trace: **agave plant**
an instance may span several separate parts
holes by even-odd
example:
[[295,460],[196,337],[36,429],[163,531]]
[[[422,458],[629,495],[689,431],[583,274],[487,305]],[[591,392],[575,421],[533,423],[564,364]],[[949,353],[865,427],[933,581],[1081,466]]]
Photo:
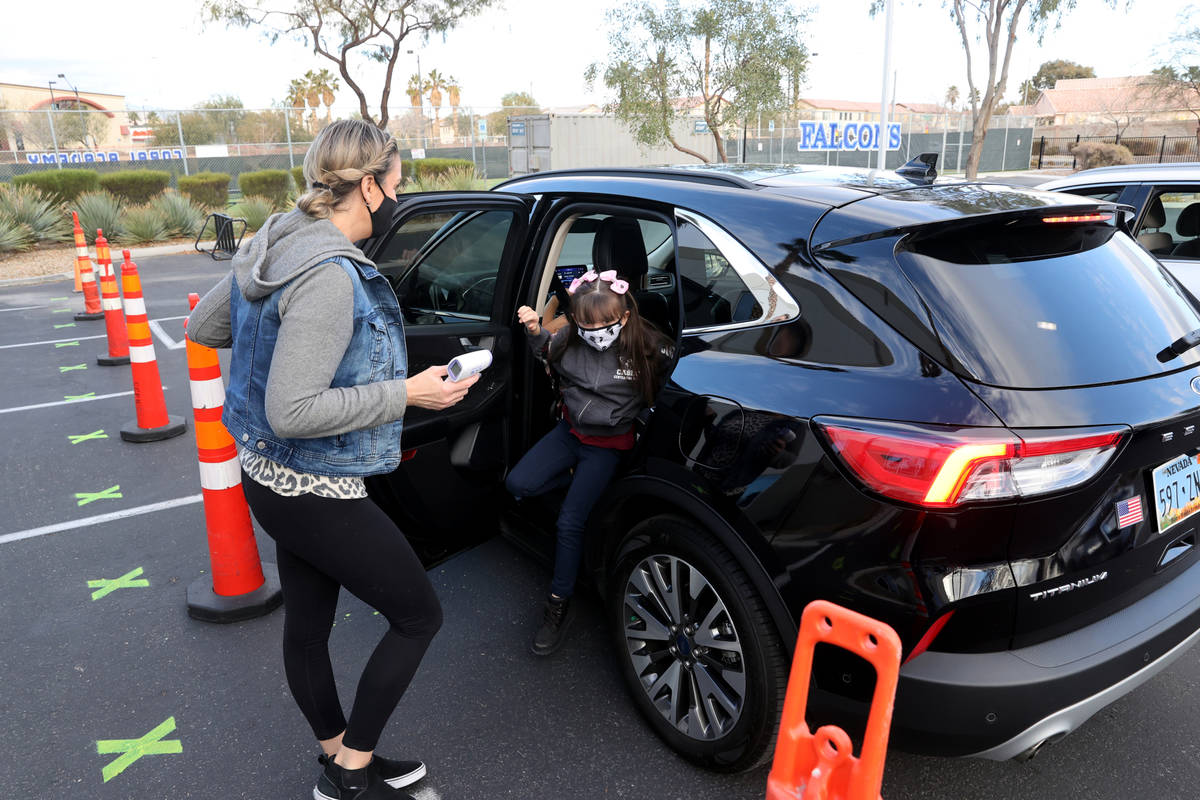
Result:
[[409,183],[403,191],[407,192],[462,191],[482,191],[487,189],[487,182],[476,174],[474,170],[470,168],[463,169],[453,169],[439,175],[418,177]]
[[69,216],[55,198],[33,186],[23,186],[13,187],[5,185],[0,187],[0,212],[6,215],[16,222],[27,226],[36,241],[58,242],[69,241],[72,237],[72,227],[69,220]]
[[11,252],[17,252],[29,249],[34,244],[34,235],[29,226],[16,220],[4,212],[0,212],[0,253]]
[[150,206],[154,208],[161,214],[166,226],[167,234],[172,237],[191,237],[197,234],[206,217],[204,211],[191,202],[189,198],[181,194],[168,191],[153,198],[150,202]]
[[122,238],[125,232],[122,216],[123,207],[121,201],[111,193],[102,190],[80,194],[70,206],[77,212],[81,226],[89,243],[94,243],[97,228],[102,229],[106,238],[111,242]]
[[236,203],[229,211],[231,217],[245,219],[247,230],[256,231],[260,229],[268,217],[275,213],[276,209],[272,201],[268,198],[254,196],[244,198]]
[[135,244],[162,241],[168,237],[168,229],[165,215],[157,208],[149,204],[126,208],[122,217],[125,230],[124,240]]

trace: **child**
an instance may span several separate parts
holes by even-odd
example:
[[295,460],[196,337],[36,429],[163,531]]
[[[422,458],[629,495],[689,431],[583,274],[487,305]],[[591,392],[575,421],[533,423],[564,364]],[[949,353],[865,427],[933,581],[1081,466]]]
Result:
[[613,477],[622,452],[634,446],[633,422],[642,409],[652,405],[672,350],[668,340],[640,317],[628,284],[613,270],[597,273],[591,270],[570,283],[568,325],[552,334],[541,327],[537,313],[526,305],[518,309],[518,321],[525,326],[530,344],[536,354],[544,354],[559,378],[564,418],[525,455],[508,476],[506,486],[518,499],[569,486],[557,522],[557,542],[553,582],[541,623],[531,643],[531,651],[538,656],[550,655],[559,647],[573,615],[570,603],[582,557],[584,528],[592,508]]

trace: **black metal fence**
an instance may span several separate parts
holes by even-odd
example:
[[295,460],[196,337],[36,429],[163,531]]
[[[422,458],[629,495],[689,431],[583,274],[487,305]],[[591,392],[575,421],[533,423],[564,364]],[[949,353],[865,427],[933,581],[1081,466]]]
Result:
[[1122,145],[1128,148],[1133,155],[1135,163],[1187,162],[1200,160],[1200,144],[1196,136],[1106,137],[1085,137],[1077,135],[1073,137],[1038,137],[1033,140],[1030,168],[1077,167],[1077,161],[1073,151],[1075,145],[1082,142],[1097,142]]

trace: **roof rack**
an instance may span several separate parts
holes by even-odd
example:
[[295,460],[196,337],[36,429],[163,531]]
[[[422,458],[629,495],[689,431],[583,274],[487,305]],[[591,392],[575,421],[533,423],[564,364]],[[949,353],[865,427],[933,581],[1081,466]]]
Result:
[[514,177],[494,188],[499,189],[517,182],[551,176],[556,177],[582,176],[587,177],[607,177],[605,176],[652,178],[684,181],[755,190],[762,188],[743,178],[726,173],[681,169],[635,168],[593,168],[549,170]]

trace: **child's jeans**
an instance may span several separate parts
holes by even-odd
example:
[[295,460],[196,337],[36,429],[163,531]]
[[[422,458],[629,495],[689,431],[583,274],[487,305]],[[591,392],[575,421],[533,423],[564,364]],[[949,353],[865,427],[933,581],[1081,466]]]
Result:
[[[568,423],[560,420],[557,425],[526,453],[508,476],[506,483],[507,490],[518,498],[538,495],[569,485],[557,522],[557,545],[551,592],[558,597],[570,597],[573,592],[583,552],[583,536],[586,523],[592,508],[613,477],[622,451],[583,444],[570,431]],[[573,478],[570,471],[573,466],[575,470]]]

